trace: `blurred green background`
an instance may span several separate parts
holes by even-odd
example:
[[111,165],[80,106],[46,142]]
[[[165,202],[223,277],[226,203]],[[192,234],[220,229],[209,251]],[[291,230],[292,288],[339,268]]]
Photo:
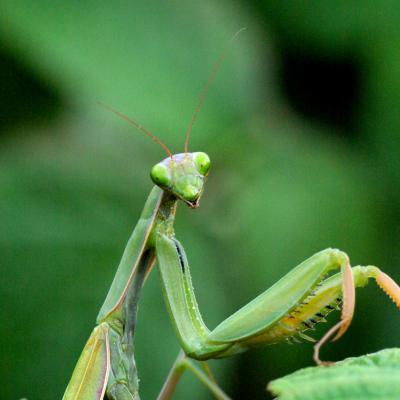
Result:
[[[229,1],[206,0],[201,2],[164,1],[0,1],[0,223],[0,319],[0,399],[58,399],[62,394],[111,282],[122,251],[152,185],[148,176],[151,166],[165,156],[159,147],[121,120],[97,105],[100,100],[137,119],[178,153],[182,150],[185,132],[199,95],[214,63],[231,36],[243,25],[248,29],[234,43],[210,91],[192,134],[191,149],[206,151],[214,162],[200,209],[194,211],[180,205],[176,229],[190,259],[197,296],[206,322],[211,328],[315,252],[327,247],[338,247],[348,252],[354,264],[376,264],[400,281],[400,205],[400,40],[400,4],[396,1],[365,2]],[[222,386],[236,399],[266,399],[266,382],[312,363],[312,344],[289,345],[284,344],[258,349],[228,360],[210,362]],[[146,284],[140,307],[136,348],[143,399],[155,398],[179,348],[164,307],[156,269]],[[399,345],[400,319],[395,307],[373,284],[358,293],[356,316],[348,333],[337,343],[324,347],[323,358],[340,359]],[[207,399],[212,397],[187,373],[178,389],[176,399]],[[318,338],[328,328],[324,325],[313,335]]]

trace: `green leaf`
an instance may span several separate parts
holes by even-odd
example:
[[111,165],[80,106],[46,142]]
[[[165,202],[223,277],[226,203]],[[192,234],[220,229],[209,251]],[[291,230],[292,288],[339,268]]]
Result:
[[384,350],[364,356],[346,359],[329,367],[311,367],[300,370],[287,376],[273,381],[268,385],[268,389],[277,396],[279,400],[295,400],[299,399],[316,400],[326,399],[335,400],[353,400],[357,399],[370,400],[385,400],[398,399],[400,394],[400,349],[395,348]]

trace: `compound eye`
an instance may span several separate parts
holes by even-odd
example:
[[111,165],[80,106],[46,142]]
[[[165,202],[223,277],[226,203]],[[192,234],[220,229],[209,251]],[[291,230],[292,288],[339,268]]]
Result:
[[152,180],[156,185],[161,186],[168,186],[170,182],[169,171],[167,167],[164,164],[160,163],[158,164],[157,164],[152,168],[151,173],[150,175]]
[[194,153],[194,160],[197,170],[204,176],[206,176],[209,171],[211,162],[209,157],[206,153],[200,152],[196,152],[198,153]]

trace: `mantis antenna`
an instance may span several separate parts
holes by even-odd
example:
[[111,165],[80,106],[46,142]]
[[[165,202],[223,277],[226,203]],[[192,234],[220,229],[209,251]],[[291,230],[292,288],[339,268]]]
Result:
[[197,118],[199,112],[205,99],[208,92],[209,88],[215,79],[218,72],[224,60],[232,42],[236,39],[239,34],[247,28],[242,28],[236,32],[232,37],[227,45],[220,55],[212,70],[209,78],[205,85],[200,93],[199,100],[191,119],[187,132],[185,141],[184,152],[187,153],[188,151],[188,146],[191,132],[194,124]]
[[111,107],[100,102],[98,102],[98,104],[115,114],[129,123],[134,126],[143,133],[149,137],[160,146],[161,146],[168,156],[172,159],[173,156],[172,153],[166,145],[156,136],[136,121],[128,117],[122,113]]

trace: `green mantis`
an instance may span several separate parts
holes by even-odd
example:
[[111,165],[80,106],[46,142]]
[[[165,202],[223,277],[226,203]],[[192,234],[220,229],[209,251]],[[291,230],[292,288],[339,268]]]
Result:
[[[152,134],[136,122],[111,109],[154,140],[165,150],[168,156],[152,168],[150,176],[155,185],[150,193],[138,222],[128,242],[110,289],[97,318],[97,324],[83,350],[64,395],[64,400],[99,400],[105,398],[112,400],[126,400],[139,399],[137,374],[133,346],[137,309],[142,287],[153,266],[157,263],[167,310],[183,351],[178,357],[158,399],[169,399],[184,369],[191,370],[220,399],[228,398],[215,383],[204,362],[209,359],[229,357],[253,347],[285,341],[313,340],[304,333],[324,319],[327,314],[341,306],[342,312],[340,321],[330,329],[314,347],[314,360],[319,364],[323,364],[319,357],[320,347],[334,335],[334,341],[344,334],[351,322],[355,305],[355,288],[365,286],[371,277],[400,308],[400,288],[390,277],[374,266],[364,266],[351,267],[348,256],[338,249],[325,249],[300,264],[270,288],[210,331],[204,323],[197,304],[192,283],[189,264],[183,247],[174,234],[174,224],[178,203],[182,202],[193,209],[198,207],[210,169],[211,161],[205,152],[189,152],[188,146],[191,129],[209,86],[223,57],[223,53],[202,94],[189,128],[183,153],[174,154]],[[198,360],[202,368],[198,368],[191,359]]]

